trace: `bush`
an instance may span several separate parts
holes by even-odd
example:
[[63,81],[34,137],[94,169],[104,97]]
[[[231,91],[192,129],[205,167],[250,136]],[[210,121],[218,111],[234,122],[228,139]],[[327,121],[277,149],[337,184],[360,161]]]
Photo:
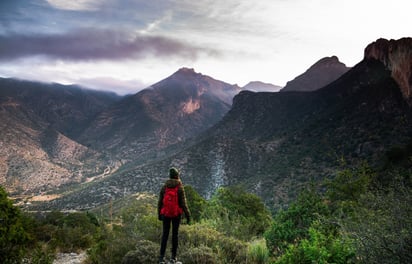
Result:
[[218,263],[217,259],[217,255],[214,253],[212,249],[206,246],[200,246],[196,248],[189,248],[184,250],[184,251],[180,256],[179,260],[186,264],[214,264]]
[[270,224],[271,220],[271,215],[259,197],[253,194],[246,192],[241,186],[233,186],[225,188],[221,187],[212,198],[209,202],[204,214],[205,222],[209,224],[220,232],[233,237],[247,241],[255,237],[262,235]]
[[124,256],[121,263],[124,264],[151,264],[156,262],[157,261],[160,248],[159,245],[153,242],[146,240],[141,240],[143,241],[138,241],[136,245],[136,250],[130,251]]
[[[127,206],[122,207],[116,216],[111,219],[110,225],[104,226],[101,231],[95,239],[95,243],[88,251],[89,257],[86,263],[119,263],[135,259],[137,258],[140,251],[147,249],[149,244],[157,245],[160,243],[161,229],[162,222],[157,220],[157,210],[155,204],[156,202],[153,196],[142,195],[134,197],[128,202]],[[151,255],[150,263],[157,261],[157,257],[153,259]],[[150,255],[144,253],[145,257]],[[137,244],[140,248],[135,248]],[[158,250],[154,254],[158,255]],[[138,261],[145,261],[144,259]]]
[[280,211],[275,217],[271,227],[265,234],[265,236],[269,250],[275,256],[282,254],[289,246],[299,240],[307,238],[309,234],[308,231],[313,222],[323,216],[329,215],[329,210],[327,205],[324,201],[322,197],[313,190],[304,190],[298,197],[296,202],[292,203],[288,209],[284,211]]
[[247,257],[247,244],[244,242],[231,237],[223,236],[222,236],[221,240],[217,243],[217,247],[216,247],[218,250],[217,254],[220,260],[223,260],[223,263],[246,263]]
[[52,212],[43,216],[43,219],[39,219],[36,226],[33,231],[34,235],[39,242],[47,243],[52,248],[62,252],[71,252],[89,248],[94,242],[94,236],[98,231],[99,227],[96,219],[92,214],[86,213],[71,213],[66,215],[59,212]]
[[204,245],[213,248],[220,239],[222,235],[216,230],[204,224],[197,223],[190,225],[181,225],[179,233],[179,242],[182,246],[182,248],[189,248],[198,247]]
[[155,242],[161,241],[160,240],[162,228],[162,222],[158,220],[157,212],[157,208],[152,204],[145,200],[135,200],[126,207],[121,211],[122,227],[123,231],[129,236],[136,241],[145,240],[149,240]]
[[333,263],[340,264],[353,263],[354,255],[354,249],[351,242],[347,241],[338,236],[322,232],[326,230],[317,229],[318,222],[314,222],[314,227],[310,227],[308,231],[309,233],[308,238],[302,240],[295,244],[290,244],[286,252],[277,259],[276,264],[310,263]]
[[339,171],[336,177],[331,181],[327,182],[328,190],[326,194],[329,200],[332,201],[334,206],[345,211],[351,212],[351,210],[356,204],[361,195],[365,193],[369,188],[373,178],[375,177],[375,174],[369,166],[365,162],[358,167],[353,168],[349,168]]
[[266,241],[264,239],[261,239],[253,241],[248,245],[248,248],[247,259],[249,263],[263,264],[269,262],[270,255],[266,245]]
[[207,225],[197,223],[189,226],[183,225],[181,228],[179,235],[180,249],[186,251],[204,247],[213,249],[213,256],[217,256],[218,263],[245,263],[246,259],[247,244],[244,242],[234,238],[228,237]]
[[37,264],[52,264],[55,256],[54,255],[53,250],[46,244],[42,243],[38,243],[38,245],[34,248],[29,256],[25,256],[31,261],[28,263]]
[[130,250],[134,248],[136,241],[129,236],[121,230],[116,230],[118,229],[111,230],[108,228],[103,228],[102,232],[100,232],[96,238],[96,241],[93,245],[88,251],[88,258],[86,263],[101,264],[116,264],[121,263],[123,258]]
[[356,214],[348,218],[342,219],[339,222],[346,231],[345,235],[356,242],[356,251],[360,263],[391,263],[395,264],[406,263],[412,263],[412,193],[411,189],[398,185],[395,189],[389,190],[369,192],[361,197],[359,202],[362,206],[356,207]]
[[6,191],[0,186],[0,263],[6,264],[9,263],[20,263],[25,251],[26,246],[28,246],[31,240],[29,234],[26,229],[26,220],[17,207],[13,206],[12,202],[8,198]]
[[199,222],[206,207],[206,200],[201,197],[195,190],[192,186],[186,185],[184,187],[188,205],[189,209],[191,213],[191,219],[196,222]]

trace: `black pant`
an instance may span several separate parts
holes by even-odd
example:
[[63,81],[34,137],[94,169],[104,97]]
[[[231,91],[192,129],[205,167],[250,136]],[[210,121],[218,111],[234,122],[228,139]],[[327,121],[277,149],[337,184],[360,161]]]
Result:
[[162,259],[165,255],[166,248],[170,230],[171,223],[172,225],[172,258],[176,258],[177,251],[178,245],[178,232],[181,219],[181,215],[177,217],[173,218],[164,217],[163,220],[163,230],[161,244],[160,252],[160,256]]

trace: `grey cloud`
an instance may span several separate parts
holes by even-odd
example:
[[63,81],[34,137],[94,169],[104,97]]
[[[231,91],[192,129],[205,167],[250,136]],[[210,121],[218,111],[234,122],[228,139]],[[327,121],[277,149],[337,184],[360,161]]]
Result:
[[214,51],[193,46],[184,42],[162,36],[153,36],[136,34],[130,35],[123,31],[85,29],[64,34],[50,35],[52,34],[32,35],[23,35],[19,34],[7,35],[0,35],[0,60],[9,60],[35,56],[43,56],[74,61],[107,60],[137,59],[149,56],[162,57],[182,57],[192,59],[196,59],[201,52],[214,53]]

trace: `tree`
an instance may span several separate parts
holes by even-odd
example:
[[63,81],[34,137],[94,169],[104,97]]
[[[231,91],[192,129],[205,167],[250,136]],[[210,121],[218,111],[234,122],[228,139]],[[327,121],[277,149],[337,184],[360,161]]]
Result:
[[27,246],[30,241],[30,237],[28,233],[25,228],[24,224],[25,220],[19,209],[13,205],[12,201],[8,197],[6,192],[0,185],[0,263],[6,264],[11,263],[20,263],[21,259],[23,256],[25,247]]
[[205,209],[206,205],[206,200],[201,197],[192,186],[188,185],[185,185],[185,192],[188,205],[189,208],[191,213],[191,218],[196,222],[200,221],[202,215]]
[[272,254],[277,255],[284,253],[287,248],[292,244],[309,237],[309,228],[313,222],[320,219],[320,217],[329,215],[329,208],[320,195],[313,190],[305,190],[300,194],[295,202],[291,204],[287,210],[281,211],[275,216],[271,227],[265,234],[265,236],[268,246]]
[[254,194],[246,192],[246,190],[240,186],[232,186],[230,187],[222,187],[218,189],[216,193],[209,202],[204,217],[215,223],[215,227],[221,232],[239,239],[248,240],[258,236],[262,235],[270,224],[271,220],[271,215],[260,198]]

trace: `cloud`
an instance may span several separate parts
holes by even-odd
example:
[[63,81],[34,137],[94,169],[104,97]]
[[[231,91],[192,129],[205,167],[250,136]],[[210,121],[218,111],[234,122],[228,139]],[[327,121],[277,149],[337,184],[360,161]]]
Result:
[[108,77],[96,77],[94,78],[89,78],[76,80],[72,83],[77,83],[88,88],[99,90],[113,91],[120,95],[135,93],[145,88],[148,88],[146,84],[139,80],[121,80],[116,78]]
[[79,0],[75,1],[59,0],[46,0],[50,5],[57,9],[69,10],[74,11],[92,11],[97,9],[98,3],[96,0]]
[[188,59],[195,60],[202,53],[217,54],[214,50],[194,46],[190,44],[169,37],[148,35],[135,33],[131,34],[125,31],[105,30],[99,30],[89,29],[78,30],[63,34],[51,34],[29,35],[20,34],[0,35],[0,61],[10,60],[28,57],[38,56],[42,56],[72,61],[109,60],[139,59],[149,57],[182,57]]

